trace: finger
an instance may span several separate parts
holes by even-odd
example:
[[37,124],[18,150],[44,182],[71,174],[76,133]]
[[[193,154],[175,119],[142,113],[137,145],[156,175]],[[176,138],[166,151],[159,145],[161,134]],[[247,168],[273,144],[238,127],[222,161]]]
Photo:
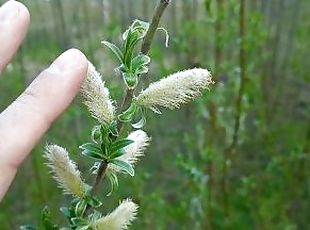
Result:
[[57,58],[51,66],[37,77],[25,91],[21,96],[16,99],[4,112],[0,114],[0,199],[10,184],[16,172],[17,168],[52,123],[64,110],[72,101],[78,91],[87,71],[87,60],[81,52],[75,49],[70,49]]
[[0,9],[0,74],[8,63],[17,50],[27,31],[30,19],[30,15],[28,10],[22,3],[12,0],[2,5]]

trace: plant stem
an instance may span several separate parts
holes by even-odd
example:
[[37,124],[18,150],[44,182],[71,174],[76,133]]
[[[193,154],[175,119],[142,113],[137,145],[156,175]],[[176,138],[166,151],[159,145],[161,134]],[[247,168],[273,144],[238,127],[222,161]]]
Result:
[[[149,27],[147,32],[143,40],[143,42],[141,48],[141,53],[145,55],[147,55],[149,51],[156,31],[158,27],[159,23],[164,11],[168,5],[170,1],[171,0],[160,0],[158,4],[156,9]],[[120,111],[125,111],[130,105],[132,101],[134,94],[134,89],[128,89],[124,98]],[[124,123],[120,122],[118,124],[118,131],[122,130],[123,124]]]
[[105,177],[105,175],[108,164],[106,161],[102,161],[98,170],[98,172],[93,186],[91,192],[91,194],[95,194],[97,190],[101,180]]
[[246,74],[246,59],[245,40],[246,30],[245,32],[246,27],[245,22],[246,18],[245,14],[246,6],[246,0],[240,0],[240,7],[239,11],[240,19],[239,24],[240,30],[239,28],[240,47],[239,54],[240,76],[240,85],[236,102],[236,111],[234,128],[232,142],[225,151],[225,157],[224,161],[223,170],[222,188],[223,198],[224,212],[226,216],[229,216],[229,204],[227,187],[227,175],[228,171],[227,166],[229,160],[231,160],[231,157],[235,152],[238,142],[239,137],[240,123],[242,111],[242,99],[245,92]]
[[156,31],[158,27],[159,23],[164,11],[168,5],[170,1],[171,0],[160,0],[156,8],[155,12],[148,30],[147,33],[144,38],[141,50],[142,53],[146,55],[149,52],[150,48],[152,42]]
[[[169,0],[160,0],[155,11],[155,12],[148,30],[143,40],[141,51],[141,53],[146,54],[149,52],[151,44],[153,40],[155,32],[158,27],[160,19],[162,16],[165,9],[169,3]],[[105,175],[108,164],[104,161],[102,161],[99,168],[98,172],[96,176],[94,184],[91,190],[91,194],[95,195],[96,192],[101,182]],[[134,89],[127,89],[120,111],[123,111],[127,109],[130,105],[132,101],[134,94]],[[117,127],[119,132],[122,128],[124,123],[120,122],[119,122]],[[88,211],[90,206],[88,206],[85,213]]]

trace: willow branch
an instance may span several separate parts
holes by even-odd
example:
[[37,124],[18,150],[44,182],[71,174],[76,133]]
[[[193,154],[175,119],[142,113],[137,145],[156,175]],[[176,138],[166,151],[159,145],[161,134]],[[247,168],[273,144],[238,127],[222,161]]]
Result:
[[[141,51],[141,53],[146,54],[149,52],[154,36],[159,24],[159,22],[162,16],[164,11],[168,5],[169,4],[169,0],[160,0],[159,3],[156,8],[155,12],[148,30],[143,40]],[[102,180],[105,175],[107,167],[107,162],[103,161],[102,161],[99,168],[98,172],[96,176],[94,184],[91,190],[91,194],[95,194]],[[134,89],[129,89],[126,91],[126,95],[122,103],[120,111],[123,111],[127,109],[130,105],[132,101],[134,94]],[[118,131],[122,130],[123,124],[124,123],[120,122],[118,124]]]
[[242,98],[244,94],[245,90],[246,74],[246,63],[245,42],[245,0],[241,0],[240,7],[240,27],[239,36],[241,44],[240,45],[239,61],[240,63],[240,86],[236,103],[236,110],[235,122],[233,138],[231,146],[231,149],[235,149],[236,146],[238,142],[239,135],[240,123],[242,111]]
[[[141,53],[147,55],[150,49],[154,36],[159,24],[161,18],[164,12],[170,1],[171,0],[159,0],[159,2],[157,6],[154,14],[147,32],[143,40],[143,42],[141,48]],[[123,111],[127,109],[130,105],[132,101],[134,93],[134,89],[128,89],[127,91],[121,107],[121,111]],[[123,123],[119,123],[118,128],[121,129]]]
[[232,142],[225,151],[225,159],[223,167],[223,171],[222,188],[223,196],[224,212],[227,217],[229,214],[229,203],[227,187],[227,162],[230,157],[235,151],[236,147],[238,143],[241,117],[242,111],[242,98],[245,92],[246,74],[246,61],[245,38],[246,33],[245,28],[245,22],[246,18],[245,15],[245,11],[246,7],[245,6],[246,0],[240,0],[240,7],[239,11],[240,19],[239,23],[240,31],[239,29],[240,49],[239,54],[240,76],[240,85],[236,102],[236,114],[234,119],[235,121]]

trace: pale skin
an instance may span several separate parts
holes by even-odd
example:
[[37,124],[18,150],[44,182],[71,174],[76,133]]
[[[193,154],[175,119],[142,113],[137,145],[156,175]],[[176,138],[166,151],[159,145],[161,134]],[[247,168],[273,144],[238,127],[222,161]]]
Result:
[[[0,114],[0,202],[7,191],[15,176],[18,168],[53,122],[70,104],[79,90],[81,84],[86,75],[87,69],[87,60],[82,52],[76,49],[70,49],[59,56],[51,65],[35,78],[35,79],[19,97]],[[0,11],[0,78],[5,70],[5,68],[18,49],[26,34],[30,20],[30,13],[23,4],[13,0],[10,0],[1,6]],[[5,92],[0,92],[0,97]]]

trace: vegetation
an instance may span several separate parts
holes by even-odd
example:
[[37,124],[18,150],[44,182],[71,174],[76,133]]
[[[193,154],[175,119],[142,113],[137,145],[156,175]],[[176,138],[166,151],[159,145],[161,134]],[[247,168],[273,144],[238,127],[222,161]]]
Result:
[[[113,210],[119,201],[131,197],[139,206],[138,218],[133,223],[130,229],[307,229],[309,208],[310,103],[309,99],[310,85],[307,51],[310,42],[308,34],[310,27],[310,3],[306,0],[291,1],[261,0],[181,0],[170,2],[159,24],[168,29],[170,37],[169,48],[164,48],[165,34],[156,33],[149,55],[152,59],[147,77],[143,78],[137,88],[137,92],[146,88],[148,84],[181,69],[204,68],[211,70],[215,83],[211,89],[192,103],[182,107],[178,112],[162,109],[162,116],[146,113],[145,131],[152,135],[152,142],[142,162],[135,168],[136,174],[134,178],[119,177],[119,188],[107,199],[110,188],[106,182],[95,195],[103,202],[104,210]],[[19,53],[0,80],[0,107],[5,108],[25,87],[40,70],[64,49],[74,46],[82,49],[103,76],[112,98],[123,98],[126,86],[120,87],[122,78],[115,74],[114,69],[118,64],[100,41],[107,40],[120,47],[122,39],[119,35],[137,18],[149,22],[159,1],[142,0],[112,1],[60,0],[42,1],[24,1],[32,13],[32,23],[27,39]],[[54,125],[23,165],[12,187],[0,205],[0,217],[1,229],[15,229],[26,223],[36,224],[45,203],[50,209],[54,219],[65,225],[66,220],[59,211],[59,206],[70,203],[70,196],[61,196],[57,187],[50,177],[42,154],[47,142],[66,146],[71,158],[79,164],[81,172],[86,172],[93,161],[87,158],[81,158],[79,147],[89,139],[90,127],[96,125],[96,121],[88,116],[79,97],[71,107]],[[91,181],[91,174],[85,173],[86,180]]]

